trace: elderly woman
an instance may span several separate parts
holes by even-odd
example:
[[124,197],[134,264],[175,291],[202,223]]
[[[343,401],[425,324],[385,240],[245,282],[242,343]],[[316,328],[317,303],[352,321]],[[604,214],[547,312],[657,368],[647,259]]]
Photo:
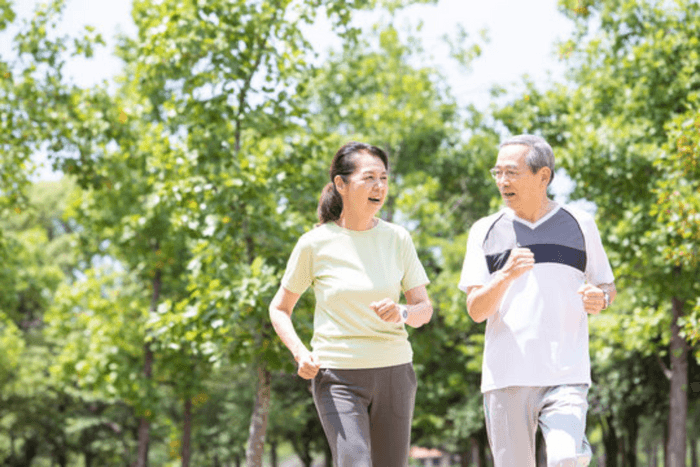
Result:
[[[418,257],[409,233],[403,228],[375,217],[388,195],[388,158],[380,148],[363,143],[351,142],[340,148],[333,158],[330,169],[330,182],[323,190],[318,208],[319,224],[300,238],[291,255],[280,287],[270,306],[270,315],[274,328],[298,364],[298,375],[312,381],[313,398],[332,452],[335,466],[403,467],[408,465],[411,425],[415,400],[416,380],[412,364],[412,351],[405,325],[420,327],[432,318],[432,306],[425,288],[429,281]],[[291,320],[293,310],[300,296],[309,286],[313,286],[316,301],[311,352],[298,337]],[[401,291],[407,304],[399,304]]]

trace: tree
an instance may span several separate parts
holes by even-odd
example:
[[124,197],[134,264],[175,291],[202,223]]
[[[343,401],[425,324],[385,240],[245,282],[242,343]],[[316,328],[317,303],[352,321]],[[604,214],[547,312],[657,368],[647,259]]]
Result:
[[[260,465],[269,408],[270,370],[289,366],[279,342],[274,337],[265,312],[277,285],[283,260],[279,256],[303,230],[303,213],[310,213],[309,202],[317,190],[309,172],[316,173],[317,155],[329,153],[327,142],[316,133],[298,137],[305,113],[300,96],[311,68],[308,62],[310,47],[302,35],[302,26],[312,21],[322,3],[316,0],[300,2],[213,2],[183,5],[179,2],[163,2],[156,8],[145,2],[135,3],[135,19],[142,33],[141,40],[123,45],[124,55],[134,66],[135,87],[151,102],[148,117],[163,123],[162,129],[182,145],[179,167],[171,167],[174,157],[164,159],[161,168],[173,176],[160,178],[153,191],[160,201],[175,207],[172,218],[189,236],[188,290],[192,293],[178,301],[163,302],[151,321],[160,342],[180,348],[189,347],[193,353],[215,362],[233,341],[232,358],[236,361],[255,361],[258,372],[258,389],[252,418],[247,461],[249,465]],[[351,41],[358,31],[348,26],[351,12],[375,2],[323,2],[336,30]]]
[[51,346],[44,334],[46,314],[56,289],[71,276],[77,261],[71,242],[70,226],[62,222],[67,200],[74,186],[66,182],[46,182],[29,186],[25,192],[26,200],[23,210],[0,222],[0,229],[4,232],[7,246],[12,253],[4,258],[0,272],[0,282],[4,292],[0,304],[0,338],[3,342],[4,357],[0,363],[2,373],[0,413],[0,440],[9,441],[9,452],[0,450],[0,459],[8,465],[26,465],[36,458],[52,456],[60,465],[67,465],[69,452],[72,448],[68,425],[73,412],[80,410],[80,403],[72,398],[67,390],[48,376],[45,364],[51,360]]

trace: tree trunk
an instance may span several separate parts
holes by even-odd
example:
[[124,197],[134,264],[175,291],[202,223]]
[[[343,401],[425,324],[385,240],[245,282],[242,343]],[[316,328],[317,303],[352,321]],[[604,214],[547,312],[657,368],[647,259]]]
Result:
[[38,453],[39,443],[38,439],[32,436],[32,437],[25,439],[25,443],[22,450],[23,457],[20,465],[24,466],[29,467]]
[[646,452],[648,460],[648,467],[657,467],[658,450],[658,446],[656,442],[646,447]]
[[478,434],[471,437],[469,441],[470,446],[468,450],[465,450],[461,456],[461,467],[467,467],[472,465],[478,467],[486,467],[486,459],[484,441]]
[[297,456],[302,463],[304,467],[311,467],[313,460],[313,456],[311,452],[311,440],[305,436],[302,435],[297,437],[290,440],[294,451]]
[[696,435],[692,435],[691,438],[690,443],[691,463],[691,467],[699,467],[698,462],[697,440],[693,437]]
[[618,443],[616,431],[613,425],[613,416],[611,414],[601,416],[601,423],[603,435],[603,440],[605,455],[605,463],[606,467],[618,467],[617,448],[617,443]]
[[[150,423],[147,414],[143,414],[139,420],[138,435],[138,440],[137,459],[134,467],[148,467],[149,434]],[[153,354],[149,344],[144,344],[144,374],[147,381],[151,379],[152,371]]]
[[[659,444],[655,442],[653,448],[653,467],[658,467],[659,465],[658,459],[659,453]],[[663,451],[663,450],[664,449],[660,450]]]
[[671,364],[670,399],[670,406],[668,422],[668,440],[666,462],[666,467],[686,467],[686,441],[687,437],[686,426],[688,407],[687,389],[688,385],[688,347],[684,338],[680,335],[681,327],[678,322],[683,315],[683,302],[677,297],[672,297],[672,304],[673,315],[671,326],[670,359]]
[[[148,467],[148,458],[150,431],[150,424],[149,420],[150,414],[148,410],[147,413],[142,415],[139,422],[138,435],[138,440],[137,459],[134,467]],[[146,386],[150,385],[150,381],[152,377],[152,368],[154,356],[149,344],[147,342],[144,346],[144,376],[146,380]],[[161,286],[161,269],[156,269],[153,281],[153,292],[151,304],[151,311],[155,313],[159,301]],[[159,248],[157,243],[154,250]]]
[[635,415],[636,410],[632,409],[627,415],[626,420],[626,430],[625,435],[626,439],[625,446],[625,467],[637,467],[637,446],[639,426],[637,414]]
[[265,437],[268,421],[270,398],[271,391],[270,382],[271,375],[267,369],[265,363],[260,361],[257,369],[258,375],[257,390],[253,412],[251,419],[246,454],[246,467],[262,467]]
[[182,467],[189,467],[191,452],[191,434],[192,412],[192,397],[186,397],[184,404],[184,424],[183,428],[182,451]]
[[68,465],[68,459],[67,454],[65,450],[65,447],[62,446],[60,450],[57,454],[56,457],[56,461],[59,467],[67,467]]
[[277,441],[275,440],[271,440],[269,444],[270,446],[270,463],[271,463],[270,467],[278,467],[277,445]]
[[667,451],[669,442],[668,429],[668,424],[664,424],[664,438],[662,454],[662,460],[661,464],[665,466],[666,464],[666,459],[668,458],[668,454]]
[[473,452],[470,447],[470,449],[466,449],[461,452],[460,455],[460,467],[469,467],[473,462]]

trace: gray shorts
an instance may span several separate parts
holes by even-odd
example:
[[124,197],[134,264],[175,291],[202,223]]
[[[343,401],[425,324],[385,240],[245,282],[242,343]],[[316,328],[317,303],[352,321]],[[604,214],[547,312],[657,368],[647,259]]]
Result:
[[412,363],[382,368],[353,370],[321,369],[312,382],[313,398],[333,455],[334,467],[406,467],[408,463],[411,427],[417,385]]
[[484,393],[484,406],[489,443],[494,457],[495,467],[535,467],[535,437],[537,428],[539,424],[546,444],[547,462],[549,467],[564,467],[585,466],[589,464],[592,454],[590,446],[585,436],[588,384],[541,387],[508,387]]

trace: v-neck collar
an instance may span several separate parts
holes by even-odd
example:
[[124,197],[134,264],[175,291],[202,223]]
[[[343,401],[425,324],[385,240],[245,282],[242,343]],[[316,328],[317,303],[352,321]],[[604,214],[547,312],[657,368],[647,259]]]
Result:
[[553,201],[555,205],[549,212],[535,222],[533,223],[519,217],[515,213],[511,208],[505,208],[506,215],[512,219],[512,220],[517,221],[533,230],[540,226],[541,224],[545,222],[558,212],[561,206],[558,202]]

